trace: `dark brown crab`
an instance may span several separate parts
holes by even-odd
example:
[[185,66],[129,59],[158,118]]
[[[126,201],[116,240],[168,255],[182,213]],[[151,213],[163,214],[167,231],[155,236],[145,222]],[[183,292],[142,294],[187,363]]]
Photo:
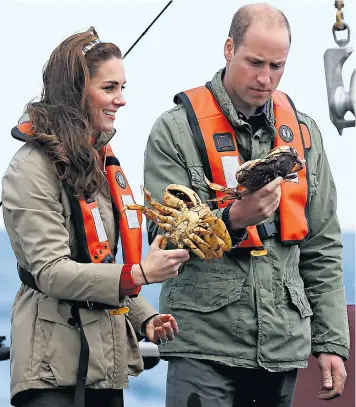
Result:
[[235,176],[237,181],[237,188],[228,188],[211,182],[205,177],[207,183],[211,189],[225,193],[226,197],[214,199],[213,201],[223,201],[235,199],[241,199],[247,194],[256,191],[260,189],[279,176],[288,181],[297,177],[296,172],[300,171],[304,166],[305,160],[300,159],[296,150],[289,146],[285,145],[272,149],[265,158],[252,160],[245,162],[237,171]]

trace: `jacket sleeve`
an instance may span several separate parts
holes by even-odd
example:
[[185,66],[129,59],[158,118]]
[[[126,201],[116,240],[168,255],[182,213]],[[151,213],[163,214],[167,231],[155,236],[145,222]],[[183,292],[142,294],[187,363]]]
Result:
[[345,292],[343,282],[342,249],[341,232],[336,212],[337,208],[337,201],[336,190],[326,155],[323,146],[320,132],[315,122],[309,118],[307,123],[311,134],[312,146],[307,158],[309,166],[310,199],[309,206],[309,222],[310,234],[308,239],[301,247],[299,269],[305,285],[305,291],[313,311],[312,324],[312,353],[316,355],[322,352],[337,354],[346,359],[349,351],[349,336]]
[[128,317],[136,333],[142,336],[145,336],[145,323],[152,317],[159,314],[152,305],[148,303],[144,297],[140,295],[140,296],[126,300],[125,304],[130,308],[130,312],[128,313]]
[[[119,290],[122,265],[114,264],[83,264],[70,260],[69,234],[66,228],[62,205],[60,201],[61,185],[51,164],[34,148],[29,154],[11,163],[3,179],[3,201],[5,226],[9,229],[10,239],[15,253],[20,253],[21,266],[31,272],[40,290],[50,297],[67,300],[91,301],[105,303],[116,306],[123,302],[124,297],[119,298]],[[15,235],[15,239],[11,239],[11,234]]]
[[[153,197],[161,202],[164,190],[168,185],[173,183],[183,185],[192,188],[183,154],[181,154],[179,143],[183,133],[174,117],[170,112],[166,112],[160,117],[156,121],[151,131],[146,147],[144,165],[144,180],[145,188],[150,191]],[[147,220],[148,241],[151,244],[158,232],[158,228],[153,221]]]

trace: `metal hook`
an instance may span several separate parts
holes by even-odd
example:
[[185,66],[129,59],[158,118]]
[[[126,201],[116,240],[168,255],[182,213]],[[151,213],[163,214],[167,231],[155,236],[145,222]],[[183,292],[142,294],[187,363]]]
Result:
[[342,47],[325,50],[324,61],[329,109],[330,118],[341,136],[344,128],[356,126],[356,120],[345,120],[344,117],[347,112],[350,111],[355,115],[355,70],[353,73],[351,79],[349,92],[345,92],[342,74],[342,69],[343,65],[353,51],[352,47]]
[[[343,23],[343,27],[342,29],[337,26],[337,23],[335,23],[332,29],[332,31],[334,39],[338,46],[343,47],[347,46],[350,40],[350,29],[348,24],[344,22]],[[344,31],[347,30],[347,38],[345,39],[338,39],[336,36],[336,32],[339,31]]]
[[[347,127],[355,127],[356,123],[355,119],[353,120],[345,120],[345,114],[350,111],[355,117],[355,70],[351,77],[350,88],[349,92],[345,92],[342,75],[342,68],[345,62],[354,50],[350,47],[346,48],[350,40],[350,29],[349,25],[345,23],[343,14],[344,0],[335,0],[335,8],[337,8],[336,21],[332,28],[333,37],[339,48],[327,49],[324,55],[324,61],[330,119],[337,129],[340,135],[342,135],[343,129]],[[343,39],[338,39],[336,35],[336,31],[344,31],[347,30],[347,37]]]

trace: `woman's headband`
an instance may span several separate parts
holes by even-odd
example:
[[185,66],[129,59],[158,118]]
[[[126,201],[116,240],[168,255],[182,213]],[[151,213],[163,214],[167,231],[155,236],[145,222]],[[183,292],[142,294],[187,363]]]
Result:
[[82,49],[83,54],[86,55],[88,51],[92,49],[93,47],[102,42],[98,37],[98,33],[96,31],[94,27],[90,27],[88,30],[91,34],[97,37],[98,38],[87,45]]

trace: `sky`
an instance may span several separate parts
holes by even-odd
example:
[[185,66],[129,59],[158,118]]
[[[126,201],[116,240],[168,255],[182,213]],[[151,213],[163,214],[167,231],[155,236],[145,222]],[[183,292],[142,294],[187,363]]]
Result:
[[[233,15],[239,7],[252,1],[175,0],[125,60],[127,83],[125,94],[127,105],[118,113],[115,125],[117,133],[111,144],[123,167],[138,202],[143,202],[140,186],[143,181],[143,157],[147,139],[155,121],[164,111],[173,107],[173,97],[176,93],[206,83],[224,64],[223,47]],[[54,48],[66,37],[94,25],[103,41],[114,42],[125,52],[168,2],[159,0],[56,0],[0,0],[0,20],[2,31],[0,72],[2,97],[0,103],[1,113],[0,132],[3,143],[0,152],[0,177],[4,174],[11,158],[21,144],[10,137],[10,129],[16,124],[26,104],[41,93],[42,68]],[[338,214],[343,230],[355,229],[355,203],[356,147],[355,128],[346,129],[341,137],[329,119],[323,57],[325,49],[336,47],[331,31],[336,12],[333,0],[270,0],[271,4],[281,9],[289,19],[292,31],[292,44],[285,72],[278,88],[293,98],[298,109],[314,118],[320,127],[338,192]],[[351,27],[351,41],[353,46],[356,30],[356,16],[352,0],[345,0],[344,19]],[[344,83],[348,90],[352,71],[356,65],[354,52],[344,65]],[[0,227],[4,224],[0,216]]]

